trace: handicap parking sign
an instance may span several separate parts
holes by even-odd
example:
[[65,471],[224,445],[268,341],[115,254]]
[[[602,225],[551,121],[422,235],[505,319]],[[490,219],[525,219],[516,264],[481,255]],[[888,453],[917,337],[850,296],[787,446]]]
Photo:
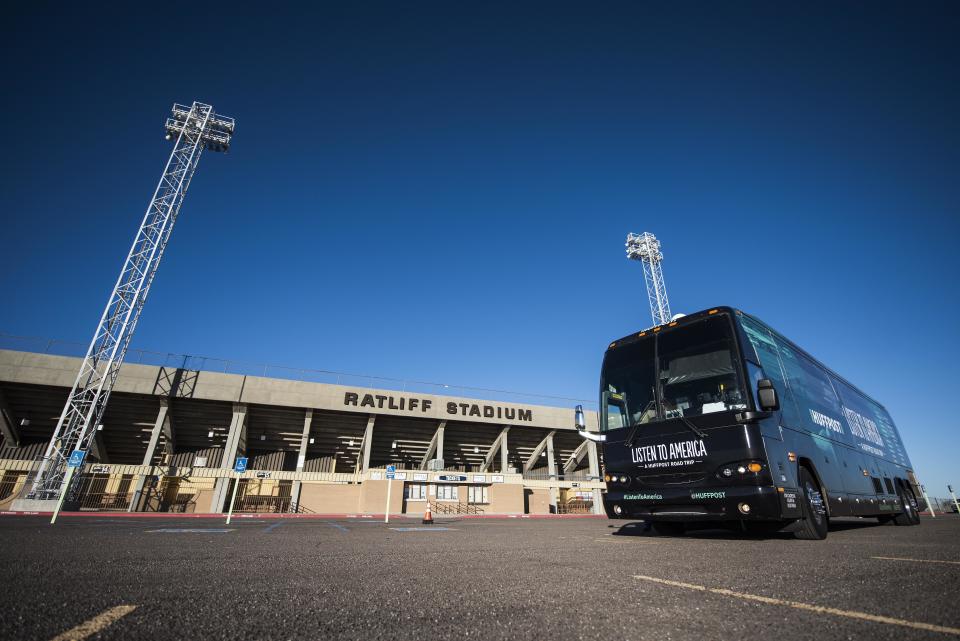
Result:
[[396,465],[388,465],[386,469],[386,479],[390,480],[394,479],[396,475]]
[[79,450],[74,450],[71,454],[68,460],[68,467],[72,467],[74,468],[82,466],[87,451]]
[[234,468],[236,472],[240,473],[245,472],[247,468],[248,458],[244,457],[238,457],[236,460],[235,468]]

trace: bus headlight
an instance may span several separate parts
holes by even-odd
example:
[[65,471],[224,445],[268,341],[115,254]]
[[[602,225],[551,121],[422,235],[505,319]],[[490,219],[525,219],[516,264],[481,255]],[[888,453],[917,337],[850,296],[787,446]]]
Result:
[[763,462],[754,460],[748,460],[729,463],[718,468],[716,472],[717,477],[724,480],[741,480],[753,482],[765,482],[768,476],[767,471],[767,467]]
[[604,479],[608,484],[629,485],[630,481],[630,477],[624,474],[612,473],[614,474],[605,474]]

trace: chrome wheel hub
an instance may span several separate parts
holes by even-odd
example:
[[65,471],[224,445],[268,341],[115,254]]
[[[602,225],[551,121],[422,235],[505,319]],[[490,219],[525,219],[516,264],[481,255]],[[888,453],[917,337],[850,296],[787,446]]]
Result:
[[813,516],[818,523],[821,522],[826,513],[826,511],[822,495],[818,490],[808,483],[805,488],[805,492],[809,502]]

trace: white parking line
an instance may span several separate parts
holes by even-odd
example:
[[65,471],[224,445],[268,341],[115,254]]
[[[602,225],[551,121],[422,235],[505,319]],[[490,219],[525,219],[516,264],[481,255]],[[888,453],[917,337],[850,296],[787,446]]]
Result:
[[138,606],[134,605],[121,605],[108,609],[89,620],[82,623],[68,630],[53,638],[51,641],[80,641],[92,635],[101,631],[124,616],[135,610]]
[[162,529],[146,530],[147,533],[228,533],[236,530],[230,528],[160,528]]
[[932,559],[919,559],[895,557],[872,556],[871,559],[912,562],[925,563],[934,563],[954,565],[960,565],[960,561],[930,560]]
[[608,539],[594,539],[595,542],[617,542],[617,543],[629,541],[632,544],[658,544],[657,541],[646,540],[640,539],[616,538],[612,538]]
[[856,611],[850,611],[798,602],[737,592],[719,588],[713,588],[636,574],[633,578],[669,586],[706,592],[774,605],[784,606],[797,609],[879,623],[902,626],[920,630],[936,632],[960,636],[960,628],[955,628],[920,622],[911,621]]

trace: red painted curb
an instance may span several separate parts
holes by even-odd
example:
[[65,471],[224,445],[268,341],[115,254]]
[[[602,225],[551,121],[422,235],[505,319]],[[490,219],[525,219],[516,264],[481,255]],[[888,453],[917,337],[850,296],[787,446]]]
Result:
[[[225,519],[227,514],[212,513],[190,514],[174,513],[79,512],[60,512],[59,517],[83,517],[147,519],[156,518],[179,519],[187,518],[208,519]],[[384,519],[384,514],[254,514],[233,514],[232,519],[358,519],[363,520]],[[589,518],[607,519],[606,515],[582,514],[542,514],[530,515],[493,514],[489,515],[435,515],[434,519],[566,519]],[[52,516],[52,512],[34,512],[0,511],[0,516]],[[420,520],[422,516],[390,514],[392,519]]]

